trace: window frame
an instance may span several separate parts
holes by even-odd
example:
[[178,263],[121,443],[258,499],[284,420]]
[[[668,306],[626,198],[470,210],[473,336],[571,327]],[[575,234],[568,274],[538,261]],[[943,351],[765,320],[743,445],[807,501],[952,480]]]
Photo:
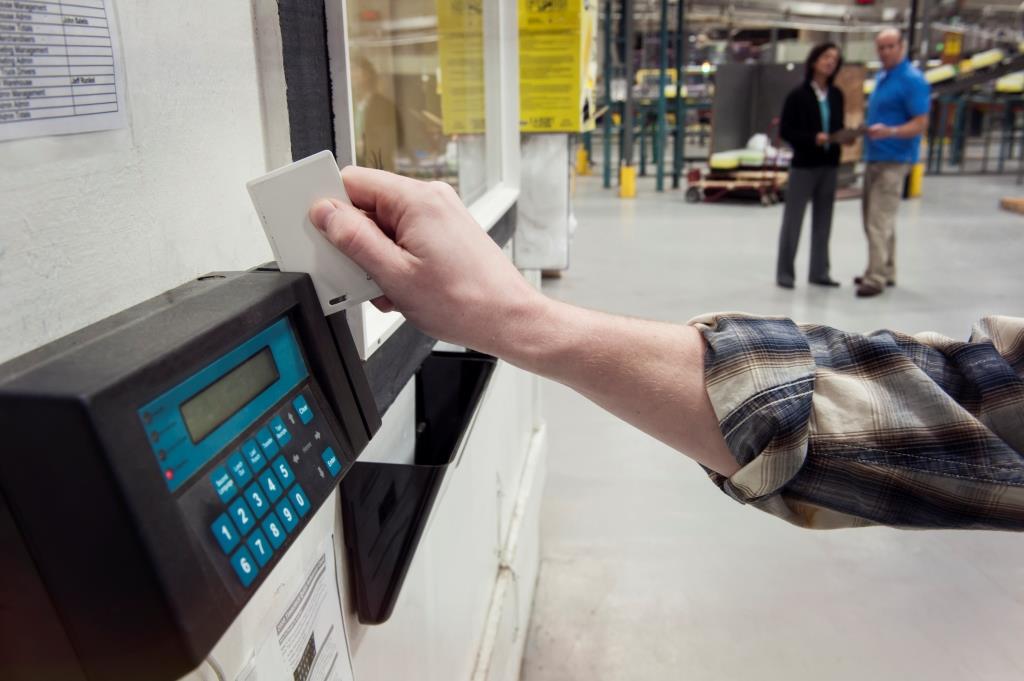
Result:
[[[488,123],[485,134],[485,168],[488,189],[466,207],[485,232],[495,226],[515,204],[519,196],[519,87],[517,2],[484,0],[484,40],[485,112]],[[325,0],[325,10],[330,71],[335,76],[332,81],[332,106],[334,114],[335,153],[340,167],[354,163],[355,154],[353,99],[351,88],[351,57],[349,52],[347,0]],[[406,321],[400,313],[382,313],[368,303],[349,311],[348,319],[361,359],[367,359]]]

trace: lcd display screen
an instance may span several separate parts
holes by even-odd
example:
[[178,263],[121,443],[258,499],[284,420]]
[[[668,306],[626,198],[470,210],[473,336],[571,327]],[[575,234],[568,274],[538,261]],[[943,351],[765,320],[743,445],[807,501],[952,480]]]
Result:
[[180,406],[181,415],[193,442],[197,443],[226,421],[248,403],[278,380],[279,372],[270,347],[266,347],[205,388]]

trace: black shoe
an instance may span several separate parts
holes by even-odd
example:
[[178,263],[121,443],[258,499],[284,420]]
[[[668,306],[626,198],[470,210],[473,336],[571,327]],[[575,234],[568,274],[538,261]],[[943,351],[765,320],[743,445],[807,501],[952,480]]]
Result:
[[791,281],[777,280],[777,286],[786,289],[794,289],[794,283]]
[[840,287],[840,283],[830,278],[824,279],[810,279],[808,283],[815,285],[827,287]]

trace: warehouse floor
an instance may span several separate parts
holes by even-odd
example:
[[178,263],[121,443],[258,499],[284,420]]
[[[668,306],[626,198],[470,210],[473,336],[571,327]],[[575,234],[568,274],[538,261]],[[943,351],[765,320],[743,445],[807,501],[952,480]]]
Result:
[[[610,416],[566,388],[548,383],[543,390],[551,441],[542,522],[542,563],[522,675],[523,681],[602,680],[805,680],[1006,679],[1024,677],[1024,538],[1009,533],[899,531],[882,528],[820,532],[802,530],[730,500],[713,487],[696,464]],[[599,176],[579,180],[575,204],[580,226],[572,249],[572,265],[563,278],[545,283],[549,295],[581,305],[629,315],[681,322],[704,311],[735,310],[781,315],[863,331],[886,327],[909,331],[933,330],[964,339],[979,316],[996,313],[1024,316],[1024,217],[997,210],[1000,196],[1024,194],[1009,178],[926,178],[924,199],[903,202],[898,222],[898,287],[875,299],[855,299],[850,279],[861,272],[866,256],[857,200],[837,203],[831,250],[836,291],[799,284],[794,292],[774,287],[774,265],[781,206],[685,204],[681,190],[655,194],[653,179],[640,180],[640,196],[631,202],[601,188]],[[806,227],[796,272],[806,276],[809,231]]]

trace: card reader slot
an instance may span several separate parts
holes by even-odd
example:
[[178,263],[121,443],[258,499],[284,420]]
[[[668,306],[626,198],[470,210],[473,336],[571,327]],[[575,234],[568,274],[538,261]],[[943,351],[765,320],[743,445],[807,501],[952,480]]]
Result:
[[397,601],[403,583],[429,519],[444,477],[456,460],[495,366],[496,359],[473,353],[445,353],[435,352],[425,360],[416,376],[416,408],[417,428],[414,464],[357,461],[341,484],[341,499],[349,566],[359,621],[365,624],[380,624],[388,620]]

